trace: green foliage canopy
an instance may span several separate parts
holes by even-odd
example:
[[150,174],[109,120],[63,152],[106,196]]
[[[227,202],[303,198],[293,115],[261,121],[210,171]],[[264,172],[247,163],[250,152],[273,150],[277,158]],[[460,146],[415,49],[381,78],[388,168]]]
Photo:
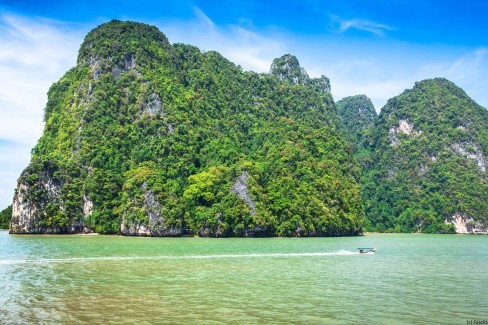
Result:
[[[327,77],[309,78],[290,54],[274,61],[275,71],[284,71],[288,62],[293,62],[300,73],[300,83],[272,74],[260,74],[244,71],[215,52],[202,52],[194,46],[169,43],[164,35],[154,27],[132,22],[112,21],[97,28],[87,35],[78,55],[78,64],[49,89],[44,133],[33,151],[31,164],[20,177],[17,193],[38,212],[34,222],[36,231],[77,232],[79,224],[101,233],[117,233],[124,229],[140,229],[134,234],[224,236],[306,236],[359,234],[364,217],[359,179],[360,171],[351,155],[352,149],[339,133],[339,124]],[[244,172],[249,176],[246,181],[249,199],[255,202],[255,214],[246,201],[232,190],[235,182]]]
[[462,89],[445,79],[438,78],[417,82],[413,88],[389,100],[382,111],[372,133],[366,138],[366,148],[373,153],[372,158],[363,162],[365,169],[362,180],[365,206],[368,219],[368,228],[372,230],[412,232],[416,231],[442,233],[455,231],[453,225],[446,224],[454,215],[460,215],[486,226],[488,222],[488,179],[485,165],[488,154],[488,114],[486,109],[480,106],[467,96]]

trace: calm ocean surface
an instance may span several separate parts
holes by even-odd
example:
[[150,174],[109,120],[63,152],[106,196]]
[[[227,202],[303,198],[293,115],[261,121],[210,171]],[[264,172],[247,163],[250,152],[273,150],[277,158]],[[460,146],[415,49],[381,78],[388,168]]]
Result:
[[[111,236],[11,236],[5,231],[0,231],[0,323],[111,323],[115,324],[184,323],[218,324],[222,323],[371,324],[466,324],[470,320],[488,320],[488,236],[388,234],[370,234],[359,237],[333,238],[268,238],[264,239],[146,238]],[[356,248],[377,247],[376,255],[359,255]]]

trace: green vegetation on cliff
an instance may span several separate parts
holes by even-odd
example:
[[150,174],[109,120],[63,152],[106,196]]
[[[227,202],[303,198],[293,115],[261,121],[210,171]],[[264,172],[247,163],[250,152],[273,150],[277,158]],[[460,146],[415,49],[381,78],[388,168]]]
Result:
[[360,234],[364,215],[359,180],[360,171],[352,157],[352,149],[339,133],[338,119],[327,78],[309,78],[293,56],[287,55],[274,61],[270,75],[244,71],[215,52],[202,53],[197,47],[180,44],[171,45],[163,34],[154,27],[132,22],[113,21],[92,30],[80,48],[77,65],[49,89],[44,132],[33,152],[31,163],[21,175],[14,199],[19,215],[13,215],[11,232],[53,233],[90,231],[139,235],[172,236],[195,234],[206,236],[301,236]]
[[171,236],[191,235],[210,236],[298,236],[353,235],[361,232],[364,220],[367,230],[413,232],[454,232],[455,224],[470,230],[487,228],[488,182],[486,171],[488,147],[488,114],[459,88],[445,79],[424,80],[387,103],[378,117],[370,100],[364,95],[348,97],[334,104],[327,77],[310,78],[294,56],[288,54],[274,60],[269,75],[244,71],[215,52],[202,52],[195,46],[169,43],[165,36],[154,27],[139,23],[112,21],[97,28],[87,35],[80,49],[77,64],[50,88],[44,116],[45,126],[43,134],[33,151],[31,162],[19,179],[12,208],[2,211],[0,222],[7,226],[13,209],[10,232],[15,233],[74,233],[91,231],[132,235]]
[[9,227],[10,222],[12,213],[12,205],[9,206],[0,212],[0,229],[8,229]]
[[425,232],[452,232],[456,229],[451,222],[457,219],[467,223],[467,227],[486,227],[488,223],[488,180],[486,169],[488,150],[488,111],[477,104],[465,94],[463,90],[445,79],[438,78],[419,82],[411,89],[388,101],[382,111],[366,146],[374,155],[363,162],[366,167],[363,176],[363,190],[369,229],[375,229],[380,231]]

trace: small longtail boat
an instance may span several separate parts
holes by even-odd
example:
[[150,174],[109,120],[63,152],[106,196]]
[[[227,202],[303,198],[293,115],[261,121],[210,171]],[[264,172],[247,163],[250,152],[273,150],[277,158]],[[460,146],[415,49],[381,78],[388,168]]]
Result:
[[359,254],[375,254],[376,250],[376,248],[358,248],[359,250]]

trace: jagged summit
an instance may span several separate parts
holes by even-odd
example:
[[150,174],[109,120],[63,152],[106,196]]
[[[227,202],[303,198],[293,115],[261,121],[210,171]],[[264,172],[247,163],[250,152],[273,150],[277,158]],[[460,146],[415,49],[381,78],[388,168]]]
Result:
[[307,73],[304,68],[300,66],[298,59],[294,56],[290,54],[286,54],[281,57],[274,59],[271,67],[270,74],[277,76],[282,80],[286,80],[295,84],[303,84],[307,82],[309,78]]
[[290,54],[286,54],[281,57],[273,60],[270,71],[270,74],[278,77],[281,81],[293,84],[304,85],[313,88],[318,91],[323,92],[330,94],[330,82],[328,78],[322,75],[321,77],[317,78],[310,78],[308,74],[304,68],[300,66],[298,59],[294,56]]

